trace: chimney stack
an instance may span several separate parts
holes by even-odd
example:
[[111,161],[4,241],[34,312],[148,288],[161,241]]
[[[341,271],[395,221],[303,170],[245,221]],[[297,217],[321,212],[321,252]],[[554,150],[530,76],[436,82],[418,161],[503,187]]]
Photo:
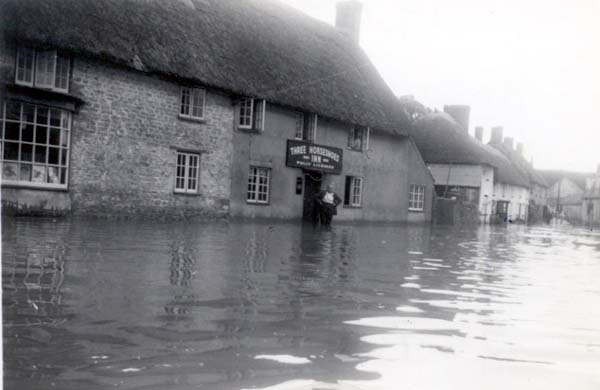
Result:
[[466,105],[444,105],[444,112],[451,116],[460,126],[464,131],[468,135],[470,110],[470,106]]
[[491,137],[490,143],[498,145],[502,143],[503,135],[503,127],[499,126],[495,126],[497,127],[492,127],[491,132],[492,132]]
[[483,138],[484,128],[480,126],[476,126],[478,127],[475,127],[475,137],[479,142],[483,143]]
[[524,146],[522,142],[518,142],[516,145],[516,151],[519,155],[523,156],[524,154]]
[[513,149],[513,145],[514,139],[511,137],[505,137],[504,140],[504,145],[508,150],[512,151]]
[[336,18],[335,27],[344,32],[357,44],[359,43],[360,30],[362,7],[362,3],[354,0],[343,0],[336,3]]

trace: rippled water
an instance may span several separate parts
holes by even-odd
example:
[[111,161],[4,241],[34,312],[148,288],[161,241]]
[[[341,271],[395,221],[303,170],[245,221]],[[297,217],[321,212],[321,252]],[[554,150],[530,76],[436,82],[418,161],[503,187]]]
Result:
[[209,223],[164,223],[15,220],[3,221],[2,241],[5,389],[254,389],[600,389],[600,233],[571,228],[483,227],[466,230],[417,226],[334,226],[330,232],[296,224]]

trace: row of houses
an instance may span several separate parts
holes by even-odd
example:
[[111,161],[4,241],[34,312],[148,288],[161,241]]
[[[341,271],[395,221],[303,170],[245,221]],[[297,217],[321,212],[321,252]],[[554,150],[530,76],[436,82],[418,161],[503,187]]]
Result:
[[431,221],[436,199],[457,199],[480,222],[537,220],[543,217],[548,183],[522,155],[522,147],[493,127],[490,143],[483,143],[483,128],[475,128],[475,137],[469,136],[469,106],[447,105],[442,112],[431,112],[412,99],[397,99],[358,44],[361,4],[355,1],[338,2],[335,27],[315,20],[275,0],[146,0],[0,0],[0,111],[2,178],[2,208],[4,213],[189,217],[309,218],[313,212],[315,194],[329,183],[343,199],[337,218],[341,220],[394,221]]

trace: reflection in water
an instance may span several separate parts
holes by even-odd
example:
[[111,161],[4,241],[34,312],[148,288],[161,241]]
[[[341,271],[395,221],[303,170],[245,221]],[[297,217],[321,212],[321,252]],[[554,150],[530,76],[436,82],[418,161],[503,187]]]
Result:
[[600,356],[600,235],[584,231],[518,227],[480,227],[470,230],[408,226],[335,226],[330,230],[315,229],[310,225],[250,223],[168,223],[18,220],[4,220],[2,240],[5,380],[6,389],[168,389],[231,389],[254,388],[285,389],[392,389],[401,387],[423,389],[600,388],[597,366]]

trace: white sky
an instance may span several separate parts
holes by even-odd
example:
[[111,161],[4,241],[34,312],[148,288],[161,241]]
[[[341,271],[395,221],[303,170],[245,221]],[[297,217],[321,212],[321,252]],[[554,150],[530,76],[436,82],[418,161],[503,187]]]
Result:
[[[600,160],[600,0],[504,0],[498,1],[476,0],[362,0],[363,8],[360,43],[396,95],[411,95],[429,107],[442,109],[444,104],[467,104],[471,106],[470,133],[478,125],[485,126],[485,139],[489,138],[491,126],[504,126],[504,135],[514,137],[516,142],[523,142],[528,156],[533,156],[535,168],[594,171]],[[282,0],[318,19],[334,25],[336,0]]]

